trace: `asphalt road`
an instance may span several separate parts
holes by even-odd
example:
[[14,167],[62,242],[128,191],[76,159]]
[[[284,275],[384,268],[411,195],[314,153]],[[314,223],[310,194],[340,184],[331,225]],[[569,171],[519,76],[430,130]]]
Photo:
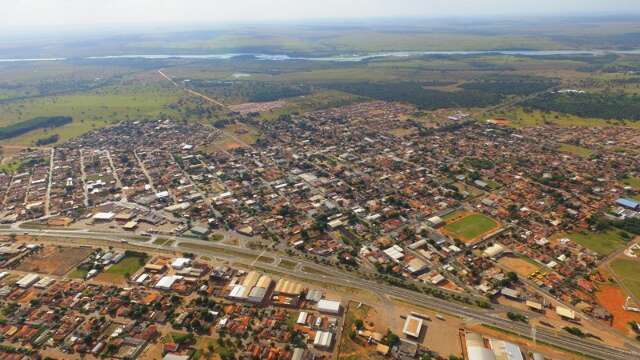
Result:
[[[406,302],[430,308],[443,313],[465,318],[488,325],[525,337],[531,337],[531,328],[526,324],[501,318],[495,313],[510,309],[503,306],[490,310],[482,309],[404,289],[379,282],[363,279],[355,275],[317,264],[303,259],[288,257],[262,250],[254,250],[216,242],[212,242],[180,237],[167,237],[175,242],[170,247],[153,244],[151,240],[144,242],[131,240],[131,233],[118,233],[40,229],[24,229],[15,227],[11,229],[0,229],[0,233],[27,234],[37,236],[53,236],[106,241],[117,247],[125,239],[133,245],[156,249],[196,253],[213,257],[225,258],[252,266],[280,273],[291,271],[293,276],[311,281],[371,291],[379,295],[399,298]],[[536,341],[604,360],[631,359],[640,359],[640,353],[610,346],[603,343],[539,327],[536,331]],[[287,260],[301,264],[305,267],[317,271],[317,273],[303,272],[301,265],[292,270],[254,260],[261,255],[273,258],[275,263],[282,260]],[[192,245],[198,245],[197,251]],[[211,249],[201,248],[204,246]]]

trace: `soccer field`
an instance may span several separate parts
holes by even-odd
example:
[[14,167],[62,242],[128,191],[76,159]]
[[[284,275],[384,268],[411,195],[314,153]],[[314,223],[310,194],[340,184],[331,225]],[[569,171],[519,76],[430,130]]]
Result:
[[492,219],[482,214],[471,214],[458,220],[456,220],[448,224],[444,227],[445,231],[456,238],[458,238],[466,243],[473,242],[483,235],[499,227],[499,223]]

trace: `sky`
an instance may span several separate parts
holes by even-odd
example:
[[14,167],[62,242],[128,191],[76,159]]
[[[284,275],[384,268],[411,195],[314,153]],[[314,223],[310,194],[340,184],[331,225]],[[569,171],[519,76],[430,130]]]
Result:
[[32,28],[87,28],[122,24],[140,26],[164,24],[217,24],[243,22],[296,21],[350,18],[386,17],[464,17],[502,15],[562,15],[591,13],[613,15],[640,14],[640,0],[0,0],[0,29],[17,31]]

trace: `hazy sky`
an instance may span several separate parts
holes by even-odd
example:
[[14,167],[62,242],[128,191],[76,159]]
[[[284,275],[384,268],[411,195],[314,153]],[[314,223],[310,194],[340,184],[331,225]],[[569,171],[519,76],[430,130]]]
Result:
[[410,16],[440,17],[447,16],[522,15],[593,13],[619,14],[640,13],[640,0],[0,0],[0,28],[15,29],[35,26],[40,27],[66,27],[122,24],[145,25],[164,23],[206,23],[266,21],[343,18]]

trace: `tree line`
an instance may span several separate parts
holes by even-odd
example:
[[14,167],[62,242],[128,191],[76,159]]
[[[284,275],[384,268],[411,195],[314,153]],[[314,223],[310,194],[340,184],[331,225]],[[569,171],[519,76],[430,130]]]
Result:
[[629,95],[621,93],[594,93],[572,94],[546,93],[524,101],[522,105],[527,108],[538,109],[544,111],[553,111],[576,115],[582,117],[622,120],[640,120],[640,96],[636,95]]
[[375,99],[387,101],[394,101],[411,103],[423,110],[433,110],[441,108],[447,108],[462,107],[466,108],[475,107],[483,107],[495,105],[501,102],[504,97],[500,94],[470,90],[455,91],[451,92],[429,89],[425,89],[421,83],[417,82],[357,82],[355,83],[335,83],[326,85],[328,88]]
[[37,129],[44,128],[51,128],[63,126],[72,122],[72,117],[66,116],[54,116],[52,117],[38,117],[4,127],[0,127],[0,140],[12,138]]

